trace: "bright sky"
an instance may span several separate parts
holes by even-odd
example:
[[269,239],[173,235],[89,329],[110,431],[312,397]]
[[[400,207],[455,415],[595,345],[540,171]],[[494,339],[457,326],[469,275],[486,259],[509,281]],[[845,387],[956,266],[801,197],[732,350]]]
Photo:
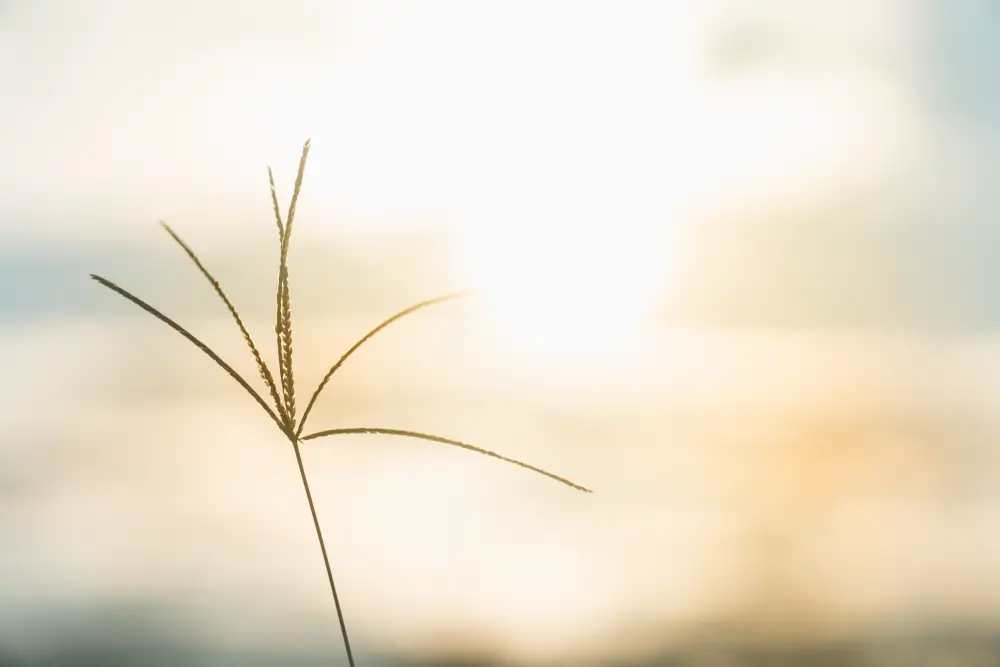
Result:
[[[312,206],[370,227],[377,217],[384,225],[446,219],[461,225],[478,225],[485,216],[566,207],[565,219],[585,209],[602,211],[598,224],[620,224],[638,214],[663,224],[693,197],[781,190],[863,178],[887,166],[917,139],[912,100],[889,74],[912,47],[918,18],[901,2],[843,2],[817,13],[793,3],[712,1],[704,3],[202,2],[54,1],[0,5],[0,177],[5,184],[0,213],[5,228],[57,224],[73,227],[73,215],[104,218],[105,225],[136,225],[136,218],[175,217],[207,209],[223,215],[256,209],[265,198],[262,166],[272,163],[288,183],[302,139],[312,136],[315,146],[309,181]],[[603,220],[615,208],[623,212],[614,223]],[[881,147],[867,150],[875,136]]]
[[457,239],[465,283],[485,290],[499,324],[547,352],[594,348],[618,340],[672,288],[691,260],[683,241],[700,223],[799,212],[892,184],[927,150],[928,127],[913,86],[899,73],[914,66],[924,16],[899,0],[851,0],[817,12],[793,2],[599,3],[301,2],[288,4],[209,2],[140,3],[106,0],[94,3],[14,3],[2,11],[0,98],[15,101],[0,110],[2,232],[64,240],[99,234],[126,236],[158,219],[198,226],[202,243],[267,214],[264,165],[272,164],[286,193],[303,139],[313,139],[300,234],[438,229]]

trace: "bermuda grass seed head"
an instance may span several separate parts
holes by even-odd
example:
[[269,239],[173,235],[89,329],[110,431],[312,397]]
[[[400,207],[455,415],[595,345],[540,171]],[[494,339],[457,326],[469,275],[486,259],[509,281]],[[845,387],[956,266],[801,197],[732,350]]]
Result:
[[363,336],[332,365],[312,393],[301,415],[297,415],[293,355],[292,314],[289,280],[288,259],[290,240],[310,147],[308,139],[303,146],[291,199],[286,215],[282,217],[272,170],[268,168],[270,192],[279,241],[279,261],[276,294],[275,332],[278,363],[277,374],[272,372],[235,307],[220,284],[204,265],[196,254],[169,225],[160,222],[164,229],[181,248],[210,284],[233,318],[254,360],[270,401],[266,400],[253,386],[215,352],[184,327],[143,300],[108,279],[91,273],[91,278],[130,301],[179,333],[208,356],[231,377],[255,400],[290,443],[295,456],[323,559],[350,665],[355,665],[335,583],[302,458],[300,446],[302,442],[328,436],[356,434],[391,435],[445,444],[479,453],[536,472],[575,489],[590,493],[589,489],[561,476],[519,460],[458,440],[410,430],[385,427],[357,427],[329,429],[303,435],[307,420],[322,391],[348,358],[376,334],[394,322],[421,309],[465,296],[467,292],[448,294],[417,303],[389,317]]

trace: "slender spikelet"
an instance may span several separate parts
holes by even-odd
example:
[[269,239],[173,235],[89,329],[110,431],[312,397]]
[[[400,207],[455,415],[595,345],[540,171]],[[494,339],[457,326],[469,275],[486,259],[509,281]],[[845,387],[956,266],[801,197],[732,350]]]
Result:
[[429,306],[445,302],[462,297],[468,296],[472,293],[467,291],[448,294],[420,302],[396,313],[382,322],[366,334],[344,353],[337,362],[333,365],[322,379],[313,393],[301,417],[296,433],[296,437],[300,437],[308,417],[320,394],[332,377],[349,357],[366,342],[382,330],[394,322],[416,311]]
[[[286,378],[285,373],[284,357],[283,312],[282,306],[284,301],[283,294],[286,283],[282,275],[282,265],[280,257],[281,249],[285,247],[285,227],[283,223],[272,169],[268,166],[268,176],[272,205],[279,237],[279,276],[278,274],[274,333],[276,337],[276,346],[279,362],[279,378],[281,382],[283,400],[287,395],[285,387],[292,383],[291,379]],[[283,403],[282,416],[288,429],[292,428],[294,417],[290,417]],[[289,304],[289,321],[290,319],[290,302]]]
[[275,183],[272,170],[269,166],[268,168],[268,175],[272,204],[279,236],[279,242],[283,242],[284,232],[284,226],[282,221]]
[[[290,299],[288,293],[287,280],[286,276],[284,287],[280,292],[281,304],[281,321],[279,333],[279,361],[286,420],[289,428],[294,428],[296,411],[293,364],[292,353],[293,349],[290,316]],[[282,275],[287,275],[287,271],[282,271]]]
[[283,422],[264,400],[242,376],[205,344],[179,324],[152,306],[111,281],[95,274],[90,274],[90,278],[127,299],[169,326],[187,339],[207,355],[241,385],[248,394],[255,399],[273,421],[283,430]]
[[292,329],[290,295],[288,276],[288,252],[295,214],[310,148],[310,140],[307,139],[303,146],[293,192],[285,222],[281,245],[277,299],[278,305],[278,320],[277,325],[279,345],[279,363],[287,427],[292,430],[295,425],[296,410],[294,380]]
[[161,225],[173,239],[184,251],[212,286],[216,293],[224,303],[238,326],[243,337],[255,360],[261,377],[267,386],[277,412],[284,417],[284,410],[273,375],[260,353],[237,310],[225,293],[217,279],[211,274],[191,248],[179,237],[169,225],[162,221]]
[[304,436],[301,440],[306,441],[322,437],[353,434],[391,435],[424,440],[453,446],[482,454],[526,469],[543,475],[575,489],[592,494],[592,490],[561,476],[519,460],[502,455],[496,452],[460,441],[435,435],[408,430],[389,428],[367,427],[347,428],[333,429],[321,431]]
[[[283,345],[282,330],[282,285],[281,272],[279,267],[278,288],[276,300],[275,323],[276,348],[279,356],[279,377],[281,374],[283,366],[281,365]],[[279,244],[279,249],[284,246],[285,227],[283,223],[272,169],[267,167],[272,205],[278,232]],[[288,425],[288,418],[283,407],[282,415]],[[281,376],[283,396],[285,383]]]
[[283,257],[287,256],[288,242],[297,207],[297,203],[300,193],[307,161],[311,145],[311,140],[307,139],[304,143],[299,163],[291,200],[286,218],[285,225],[284,243],[282,249]]

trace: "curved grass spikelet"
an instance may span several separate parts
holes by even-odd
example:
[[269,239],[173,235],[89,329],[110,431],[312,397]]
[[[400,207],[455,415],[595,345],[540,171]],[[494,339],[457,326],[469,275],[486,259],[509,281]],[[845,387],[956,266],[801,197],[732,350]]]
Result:
[[187,339],[207,355],[241,385],[246,392],[251,395],[277,425],[284,430],[283,422],[264,400],[242,376],[209,347],[179,324],[149,304],[113,282],[95,274],[89,274],[92,279],[130,301],[169,326]]
[[272,168],[267,167],[268,175],[271,199],[279,236],[279,242],[281,242],[284,236],[284,227],[281,215]]
[[292,227],[297,207],[298,200],[301,190],[306,165],[311,146],[311,140],[307,139],[304,143],[299,163],[293,191],[285,221],[285,233],[283,237],[285,242],[282,247],[282,256],[286,259],[288,246],[287,242],[290,237]]
[[333,376],[350,356],[365,343],[382,330],[394,322],[420,309],[459,298],[471,295],[471,291],[453,293],[422,301],[394,314],[369,331],[341,356],[339,360],[331,367],[322,379],[313,393],[303,413],[296,432],[296,437],[300,437],[310,412],[322,391]]
[[211,274],[191,248],[179,237],[169,225],[162,221],[161,225],[173,239],[184,251],[212,286],[216,293],[224,303],[235,321],[242,335],[256,362],[260,375],[267,386],[276,410],[284,419],[284,408],[277,391],[277,387],[271,371],[262,357],[249,332],[243,322],[237,310],[225,293],[217,279]]
[[588,493],[592,493],[592,489],[576,483],[564,477],[522,461],[502,455],[496,452],[457,440],[415,431],[391,428],[371,427],[354,427],[325,430],[304,436],[301,440],[306,441],[322,437],[355,434],[386,435],[405,437],[424,440],[448,445],[471,451],[515,465],[550,478],[574,489]]

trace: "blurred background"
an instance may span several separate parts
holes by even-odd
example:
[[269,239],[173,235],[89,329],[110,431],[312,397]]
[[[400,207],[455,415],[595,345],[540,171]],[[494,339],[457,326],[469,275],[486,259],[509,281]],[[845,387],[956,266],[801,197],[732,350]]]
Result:
[[0,0],[0,352],[5,360],[0,409],[0,665],[298,665],[347,664],[292,453],[270,421],[229,378],[175,333],[86,277],[98,272],[164,309],[255,380],[253,361],[209,286],[156,223],[166,219],[216,273],[271,359],[277,249],[265,170],[271,164],[287,204],[303,140],[313,144],[290,255],[299,395],[307,394],[342,351],[383,318],[417,300],[471,286],[478,296],[425,310],[381,333],[348,362],[324,393],[307,429],[360,426],[411,428],[470,441],[566,475],[596,490],[588,497],[526,471],[439,444],[367,435],[309,441],[303,448],[360,667],[416,665],[996,665],[1000,659],[1000,196],[1000,6],[990,0],[703,0],[699,2],[151,1]]

